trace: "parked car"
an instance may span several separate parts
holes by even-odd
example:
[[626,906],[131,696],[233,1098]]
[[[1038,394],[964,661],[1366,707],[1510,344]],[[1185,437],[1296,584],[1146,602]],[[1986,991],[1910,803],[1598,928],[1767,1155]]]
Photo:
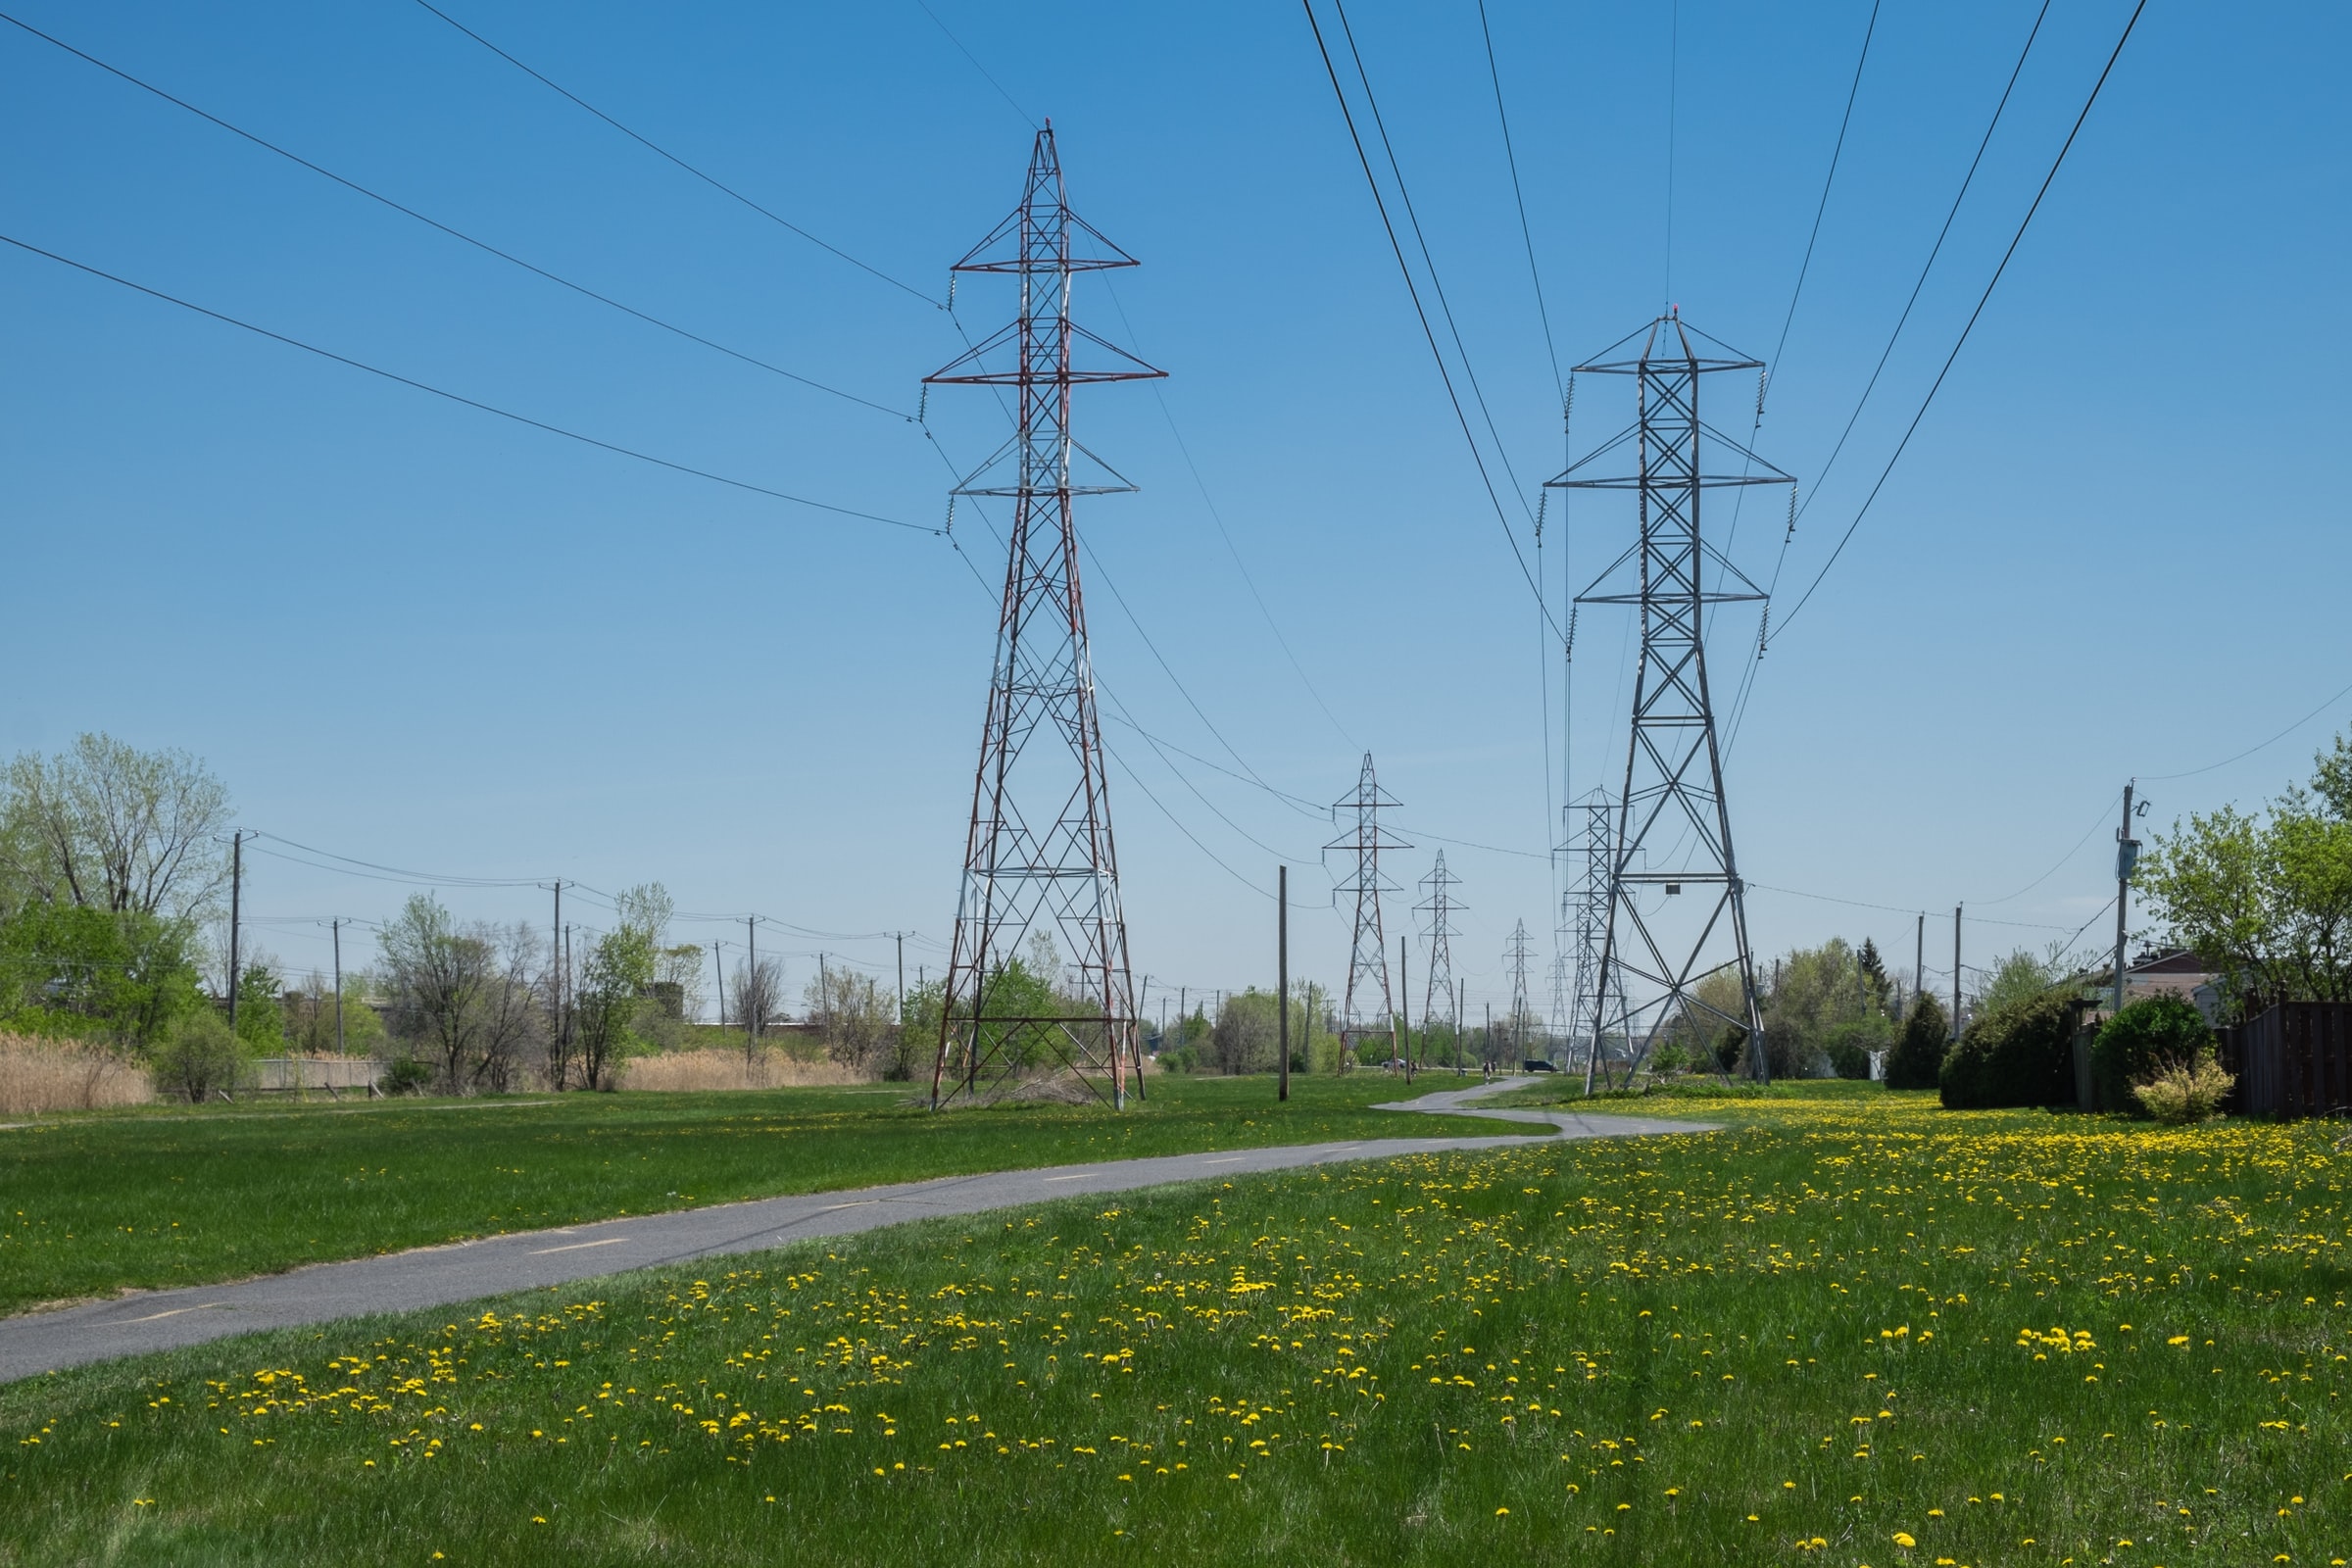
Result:
[[1523,1061],[1522,1070],[1528,1072],[1550,1073],[1558,1070],[1554,1063],[1546,1059],[1537,1058],[1528,1058]]

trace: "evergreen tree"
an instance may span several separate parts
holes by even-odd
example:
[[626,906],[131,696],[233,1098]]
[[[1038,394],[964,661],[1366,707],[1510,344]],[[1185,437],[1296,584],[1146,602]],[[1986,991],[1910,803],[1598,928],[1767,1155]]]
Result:
[[1892,1089],[1929,1089],[1938,1087],[1947,1042],[1948,1021],[1935,996],[1923,994],[1918,998],[1886,1065],[1886,1084]]

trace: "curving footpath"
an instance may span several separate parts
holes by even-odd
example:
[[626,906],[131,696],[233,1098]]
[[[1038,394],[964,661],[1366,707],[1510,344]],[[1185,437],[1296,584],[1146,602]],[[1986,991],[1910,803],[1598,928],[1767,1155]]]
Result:
[[[0,1319],[0,1383],[27,1378],[93,1361],[181,1348],[234,1335],[438,1306],[704,1257],[767,1250],[807,1238],[846,1235],[923,1218],[979,1213],[1069,1197],[1118,1193],[1220,1177],[1431,1152],[1525,1147],[1527,1136],[1396,1138],[1196,1153],[936,1179],[851,1191],[801,1195],[507,1235],[301,1269],[231,1284],[134,1294],[58,1311]],[[1375,1107],[1549,1126],[1568,1139],[1712,1132],[1712,1124],[1518,1108],[1483,1108],[1468,1102],[1532,1080],[1510,1078]]]

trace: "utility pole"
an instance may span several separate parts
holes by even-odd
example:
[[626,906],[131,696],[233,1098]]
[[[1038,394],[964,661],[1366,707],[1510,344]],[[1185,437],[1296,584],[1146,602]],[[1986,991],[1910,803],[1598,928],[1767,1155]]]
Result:
[[1961,1031],[1962,985],[1962,946],[1961,941],[1962,906],[1956,904],[1954,912],[1953,970],[1953,1004],[1950,1028],[1952,1040],[1957,1041]]
[[1466,1070],[1464,1059],[1466,1053],[1466,1039],[1464,1029],[1466,1014],[1466,979],[1456,982],[1454,1016],[1454,1061],[1457,1077],[1463,1076]]
[[2127,782],[2123,798],[2122,820],[2118,830],[2116,918],[2116,936],[2114,957],[2113,1012],[2120,1013],[2125,1004],[2125,973],[2129,886],[2141,844],[2131,836],[2136,779]]
[[[1418,884],[1430,896],[1413,912],[1428,914],[1429,967],[1425,984],[1423,1027],[1424,1045],[1436,1018],[1435,1001],[1442,992],[1450,1009],[1454,997],[1454,984],[1450,963],[1450,938],[1457,933],[1449,922],[1452,911],[1465,906],[1452,900],[1452,890],[1461,881],[1447,870],[1442,849],[1436,855],[1433,871]],[[1409,1006],[1409,990],[1403,993]]]
[[1290,1091],[1291,1054],[1290,1030],[1290,993],[1288,975],[1287,927],[1287,864],[1278,867],[1277,967],[1278,971],[1278,1101],[1287,1102]]
[[1924,997],[1926,988],[1924,964],[1924,932],[1925,914],[1922,910],[1917,917],[1915,936],[1914,1004],[1915,1005],[1918,998]]
[[[559,1059],[567,1072],[569,1059],[569,1040],[568,983],[571,972],[571,928],[567,923],[562,930],[562,958],[558,993],[563,999],[559,1011],[558,1026]],[[560,1080],[557,1085],[559,1092],[564,1086]]]
[[1482,1076],[1490,1075],[1494,1057],[1494,1034],[1492,1022],[1492,1004],[1490,1001],[1484,1004],[1485,1016],[1485,1027],[1482,1042]]
[[726,997],[723,963],[723,940],[714,940],[712,945],[718,1014],[717,1027],[726,1028],[726,1014],[725,1010]]
[[897,946],[897,1014],[899,1023],[903,1026],[905,1021],[904,955],[904,940],[906,933],[902,931],[894,933]]
[[[1740,463],[1701,461],[1700,385],[1707,374],[1762,370],[1763,366],[1689,328],[1672,306],[1641,334],[1639,356],[1582,364],[1579,372],[1630,376],[1636,382],[1638,471],[1631,475],[1588,468],[1619,446],[1613,439],[1546,482],[1551,487],[1636,492],[1639,537],[1619,561],[1636,564],[1633,581],[1619,581],[1614,564],[1574,602],[1637,606],[1641,635],[1622,789],[1615,797],[1617,822],[1609,857],[1609,899],[1600,962],[1634,1061],[1669,1019],[1711,1016],[1746,1032],[1750,1072],[1759,1083],[1769,1078],[1755,970],[1745,917],[1744,885],[1737,869],[1721,751],[1708,682],[1704,620],[1709,606],[1763,600],[1765,593],[1701,539],[1701,503],[1707,489],[1749,484],[1790,484],[1795,479],[1708,426],[1707,440]],[[1699,994],[1701,980],[1729,970],[1741,992],[1732,1010],[1717,1007]],[[1651,865],[1642,852],[1691,835],[1672,865]],[[1594,1032],[1606,1030],[1608,1009],[1594,1005]],[[1653,890],[1670,896],[1663,906],[1642,906]]]
[[1525,1023],[1530,1007],[1528,997],[1528,967],[1532,955],[1531,939],[1522,918],[1517,923],[1503,955],[1511,974],[1512,986],[1511,1013],[1508,1022],[1513,1042],[1514,1059],[1523,1063],[1525,1059]]
[[[1069,312],[1074,274],[1136,266],[1134,259],[1072,214],[1051,121],[1036,132],[1019,207],[952,269],[956,273],[1011,275],[1020,283],[1016,318],[924,381],[1014,389],[1017,431],[1002,454],[956,484],[955,494],[1013,499],[1001,614],[933,1074],[931,1106],[1044,1069],[1065,1070],[1120,1109],[1142,1069],[1140,1028],[1108,801],[1107,771],[1082,594],[1073,497],[1132,489],[1105,466],[1076,475],[1070,406],[1076,385],[1159,377],[1165,373],[1078,328]],[[986,1004],[996,981],[1032,932],[1055,934],[1078,973],[1077,1007],[1055,1005],[1049,1015],[1009,1016]]]
[[329,923],[333,944],[335,1002],[336,1049],[338,1058],[346,1052],[340,957],[339,917]]
[[[1396,1054],[1403,1062],[1407,1084],[1412,1080],[1411,1052],[1411,1036],[1409,1018],[1400,1008],[1397,1018],[1402,1030],[1401,1046]],[[1398,950],[1398,995],[1400,999],[1409,998],[1409,981],[1407,977],[1407,960],[1410,937],[1400,932]]]
[[747,1049],[756,1050],[759,1040],[759,1030],[765,1008],[761,981],[758,970],[756,943],[756,916],[746,917],[747,933],[747,996],[739,999],[743,1004],[747,1033]]
[[237,1022],[240,956],[241,884],[241,845],[243,833],[239,828],[232,834],[232,893],[227,981],[228,999],[228,1023],[233,1036]]
[[563,881],[559,877],[554,884],[553,917],[551,923],[551,966],[556,970],[550,990],[551,1020],[560,1034],[563,1010],[564,967],[562,963],[564,923],[562,919],[562,899]]
[[829,985],[829,974],[825,955],[821,950],[818,956],[820,971],[819,1003],[825,1020],[829,1024],[833,1011],[833,1001]]

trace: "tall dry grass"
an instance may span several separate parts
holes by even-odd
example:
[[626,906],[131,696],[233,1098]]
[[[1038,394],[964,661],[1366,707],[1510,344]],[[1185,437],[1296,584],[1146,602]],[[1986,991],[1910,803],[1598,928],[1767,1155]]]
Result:
[[707,1048],[633,1058],[626,1063],[619,1087],[631,1091],[696,1091],[750,1090],[789,1087],[848,1085],[864,1081],[859,1075],[830,1060],[802,1060],[775,1049],[763,1049],[748,1059],[742,1050]]
[[156,1098],[152,1082],[145,1068],[109,1050],[82,1042],[50,1040],[0,1034],[0,1114],[16,1115],[97,1108],[147,1102]]

